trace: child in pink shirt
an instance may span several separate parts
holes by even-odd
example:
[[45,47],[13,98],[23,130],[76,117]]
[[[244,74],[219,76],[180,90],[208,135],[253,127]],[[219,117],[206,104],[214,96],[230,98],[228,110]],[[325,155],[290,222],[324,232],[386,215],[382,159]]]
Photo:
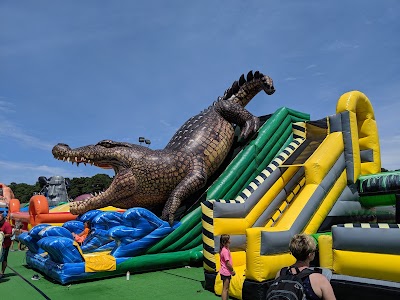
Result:
[[221,279],[223,283],[223,287],[221,297],[224,300],[229,299],[229,289],[231,277],[235,275],[235,272],[232,266],[232,261],[231,254],[229,249],[230,243],[230,236],[226,234],[222,234],[220,238],[220,273]]

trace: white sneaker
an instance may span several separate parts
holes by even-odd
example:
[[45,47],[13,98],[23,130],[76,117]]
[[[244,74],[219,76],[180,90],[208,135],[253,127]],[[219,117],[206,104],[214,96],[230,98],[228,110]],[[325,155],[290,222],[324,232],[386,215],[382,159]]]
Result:
[[35,280],[40,280],[40,278],[38,274],[34,274],[31,279],[37,281]]

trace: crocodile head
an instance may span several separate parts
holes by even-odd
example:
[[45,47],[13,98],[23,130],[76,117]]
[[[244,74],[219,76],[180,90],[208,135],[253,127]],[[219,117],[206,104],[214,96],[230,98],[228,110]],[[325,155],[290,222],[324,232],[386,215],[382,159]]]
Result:
[[272,78],[266,75],[263,75],[261,78],[262,86],[263,90],[269,95],[271,95],[275,92],[275,88],[274,87]]
[[107,190],[84,201],[71,203],[70,208],[71,213],[80,214],[90,210],[108,206],[116,202],[127,200],[132,197],[135,191],[134,187],[136,180],[132,173],[130,167],[133,161],[141,158],[149,149],[141,146],[127,143],[121,143],[108,140],[104,140],[94,145],[89,145],[73,149],[65,144],[58,144],[52,148],[52,152],[55,158],[61,160],[69,162],[73,164],[90,164],[105,169],[113,169],[116,174],[110,186]]

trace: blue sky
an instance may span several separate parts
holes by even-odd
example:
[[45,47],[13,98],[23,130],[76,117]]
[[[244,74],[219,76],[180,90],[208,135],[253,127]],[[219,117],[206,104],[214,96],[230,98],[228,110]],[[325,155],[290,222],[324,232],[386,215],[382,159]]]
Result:
[[61,175],[72,178],[104,173],[113,174],[94,167],[74,166],[54,159],[51,153],[52,146],[60,142],[76,147],[95,143],[104,139],[137,143],[140,135],[151,140],[151,149],[162,149],[178,128],[190,117],[207,107],[244,73],[250,70],[258,70],[273,77],[277,92],[271,96],[263,94],[255,97],[247,108],[255,115],[269,114],[283,106],[311,114],[311,119],[315,120],[334,114],[338,98],[347,91],[360,90],[367,95],[373,106],[380,136],[383,167],[390,169],[400,169],[400,126],[398,126],[400,85],[400,2],[396,0],[374,1],[357,0],[313,1],[208,1],[42,1],[0,1],[0,182],[8,184],[12,182],[34,184],[39,176]]

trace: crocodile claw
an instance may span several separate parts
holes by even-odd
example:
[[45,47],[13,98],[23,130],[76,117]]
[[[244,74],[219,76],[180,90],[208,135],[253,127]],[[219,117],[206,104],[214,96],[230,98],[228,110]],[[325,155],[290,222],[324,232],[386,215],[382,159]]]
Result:
[[240,138],[247,139],[251,133],[253,133],[257,132],[260,126],[260,122],[258,117],[253,116],[251,119],[247,120],[244,126],[243,126]]

